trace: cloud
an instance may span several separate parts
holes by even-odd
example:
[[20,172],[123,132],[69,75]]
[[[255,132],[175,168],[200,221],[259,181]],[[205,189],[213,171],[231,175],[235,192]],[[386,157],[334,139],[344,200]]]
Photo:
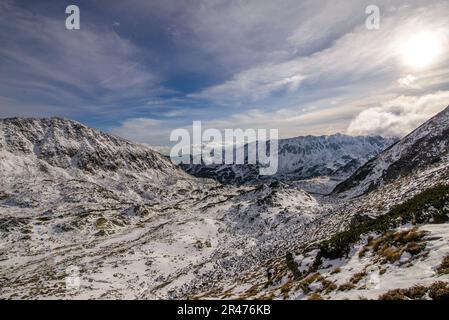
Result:
[[[308,91],[318,90],[324,93],[337,87],[352,87],[355,91],[360,86],[366,84],[374,85],[377,81],[383,81],[384,91],[392,89],[396,84],[392,83],[404,69],[404,65],[402,61],[402,48],[405,34],[410,34],[420,29],[443,30],[448,38],[448,33],[444,26],[448,24],[449,20],[445,14],[449,8],[447,3],[439,2],[435,4],[434,10],[423,11],[418,0],[416,6],[406,7],[388,12],[384,11],[380,30],[370,31],[365,28],[364,21],[364,7],[358,12],[353,7],[337,6],[341,11],[338,16],[342,19],[351,14],[358,18],[359,23],[354,25],[349,24],[352,28],[347,32],[331,39],[321,50],[314,51],[306,55],[298,55],[285,58],[280,61],[271,61],[252,66],[235,74],[229,79],[223,82],[203,89],[191,96],[230,105],[236,104],[243,105],[247,102],[260,101],[279,93],[285,93],[291,96],[304,92],[305,87]],[[348,26],[345,22],[329,18],[327,14],[323,14],[323,25],[313,24],[308,20],[297,29],[326,30],[339,23]],[[413,80],[409,77],[399,80],[402,85],[412,85]],[[439,61],[433,68],[442,68],[448,61]],[[328,3],[322,10],[326,12],[333,7]],[[291,36],[290,39],[302,38],[298,36]],[[308,44],[306,35],[303,39]],[[312,43],[317,39],[311,38]],[[293,86],[291,79],[295,79]]]
[[435,93],[422,96],[402,96],[384,103],[378,107],[370,108],[361,112],[350,124],[347,130],[348,133],[354,135],[377,135],[402,137],[409,133],[449,105],[449,91],[440,91]]
[[[42,15],[15,5],[13,2],[8,2],[0,16],[0,37],[2,41],[0,51],[2,75],[0,79],[0,95],[15,100],[16,105],[21,106],[27,105],[31,111],[36,101],[47,106],[66,107],[66,115],[81,112],[91,113],[108,108],[119,101],[134,99],[162,90],[159,78],[140,61],[141,51],[128,40],[121,37],[109,26],[98,26],[82,20],[80,30],[66,30],[64,23],[64,15],[58,18]],[[89,106],[90,110],[82,110],[83,106]]]
[[417,79],[416,78],[415,76],[411,75],[406,75],[408,76],[399,79],[398,82],[402,87],[413,89],[418,89],[421,87],[415,83]]
[[58,115],[73,118],[103,129],[112,130],[131,139],[155,145],[167,145],[170,129],[191,126],[192,120],[202,120],[206,126],[221,128],[279,128],[282,137],[310,134],[329,134],[346,130],[350,122],[365,108],[376,108],[403,95],[425,96],[448,87],[449,63],[446,54],[429,69],[412,71],[402,63],[400,53],[405,38],[419,29],[442,29],[447,33],[449,3],[443,0],[377,1],[382,13],[381,30],[371,31],[365,28],[365,8],[371,1],[297,0],[201,1],[154,1],[134,0],[132,6],[122,1],[97,1],[79,5],[82,12],[81,31],[69,31],[64,28],[64,14],[57,13],[58,7],[44,2],[34,2],[26,6],[10,0],[0,3],[0,68],[2,72],[0,79],[0,116],[26,115],[37,116]]
[[283,65],[267,65],[263,67],[259,67],[239,73],[238,75],[222,84],[208,88],[197,94],[191,94],[190,97],[197,98],[203,98],[223,103],[241,101],[247,98],[254,100],[259,100],[267,97],[271,94],[283,90],[292,91],[296,91],[307,76],[298,73],[299,70],[287,63]]
[[[302,135],[313,134],[317,135],[332,134],[338,132],[342,132],[347,128],[347,123],[360,108],[356,103],[349,106],[344,102],[325,109],[311,105],[292,108],[282,108],[272,111],[263,111],[258,109],[254,109],[235,113],[225,117],[210,119],[195,118],[202,121],[202,129],[205,130],[211,128],[220,130],[223,134],[225,129],[279,129],[279,138],[287,138]],[[184,118],[174,120],[170,119],[158,120],[150,118],[130,118],[123,122],[120,126],[109,129],[113,133],[131,140],[155,146],[166,146],[174,144],[169,141],[171,131],[179,128],[186,129],[191,133],[192,122]],[[327,99],[316,103],[318,105],[331,105],[331,101]]]
[[[319,135],[334,134],[338,132],[353,135],[375,135],[401,137],[407,134],[440,111],[449,104],[449,91],[440,91],[433,94],[418,96],[375,96],[368,98],[361,97],[357,100],[352,95],[336,101],[332,98],[320,100],[304,106],[281,108],[271,111],[264,111],[257,109],[239,112],[224,117],[202,121],[203,130],[210,128],[219,129],[222,133],[226,129],[279,129],[279,138],[288,138],[303,135]],[[120,127],[114,128],[112,132],[130,139],[152,145],[171,145],[169,139],[171,130],[181,128],[191,131],[192,123],[185,119],[171,120],[173,119],[159,120],[140,118],[126,120]],[[372,107],[366,108],[367,103]]]

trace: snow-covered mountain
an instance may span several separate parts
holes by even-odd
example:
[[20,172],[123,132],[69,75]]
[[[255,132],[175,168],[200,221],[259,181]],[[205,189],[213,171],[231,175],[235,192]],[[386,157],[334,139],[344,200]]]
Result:
[[[189,189],[194,180],[168,160],[148,147],[89,128],[77,122],[58,118],[44,119],[28,119],[15,118],[0,120],[0,164],[1,178],[0,187],[2,191],[9,194],[7,202],[33,206],[33,202],[48,209],[69,203],[96,201],[101,202],[113,199],[117,201],[143,203],[149,201],[175,201],[180,196],[170,190]],[[68,192],[73,187],[72,193]]]
[[449,159],[449,106],[447,108],[419,127],[400,141],[377,156],[361,167],[348,179],[337,186],[334,191],[335,195],[343,193],[347,195],[356,196],[415,172],[446,165]]
[[[263,185],[256,187],[243,187],[223,186],[211,180],[192,177],[150,148],[92,129],[73,121],[55,118],[47,119],[29,119],[16,118],[0,120],[0,297],[38,298],[51,297],[129,297],[166,298],[193,293],[192,289],[185,291],[184,287],[207,278],[205,274],[218,270],[215,264],[230,258],[236,259],[237,250],[241,254],[259,242],[271,238],[270,234],[281,232],[289,221],[301,224],[311,219],[315,210],[319,208],[315,199],[299,188],[282,184]],[[67,291],[63,280],[70,266],[76,266],[82,274],[82,291]]]
[[350,136],[338,134],[327,136],[304,136],[279,140],[278,163],[278,173],[274,176],[260,176],[257,165],[182,165],[186,171],[194,176],[212,178],[224,183],[252,183],[267,180],[280,180],[284,181],[301,180],[322,176],[330,176],[337,179],[342,179],[348,177],[359,167],[367,161],[381,152],[398,140],[394,138],[385,138],[378,136]]
[[182,175],[180,171],[166,159],[147,147],[130,142],[124,139],[103,133],[85,126],[77,122],[59,118],[35,119],[12,118],[0,120],[0,150],[4,158],[9,154],[31,159],[43,166],[50,166],[73,172],[77,170],[86,173],[111,172],[124,171],[138,173],[152,170],[157,175]]
[[[448,210],[449,206],[449,162],[447,151],[448,112],[446,110],[416,131],[382,153],[362,168],[386,168],[378,177],[371,171],[342,193],[327,194],[329,178],[321,177],[307,180],[263,181],[255,185],[221,184],[212,180],[193,177],[147,147],[92,129],[73,121],[60,119],[6,119],[0,121],[0,297],[24,299],[60,298],[145,299],[208,298],[279,299],[412,298],[439,299],[449,292]],[[335,173],[345,167],[337,160],[377,145],[375,141],[360,142],[360,149],[351,144],[345,149],[337,144],[324,141],[292,144],[282,152],[304,154],[311,161],[321,153],[327,161],[315,172]],[[80,287],[68,287],[66,282],[74,267],[78,272]],[[301,168],[298,174],[311,173],[307,161],[290,166],[286,161],[283,169]],[[341,185],[350,184],[361,169]],[[336,136],[335,141],[344,141],[346,137]],[[371,181],[381,181],[370,189]]]

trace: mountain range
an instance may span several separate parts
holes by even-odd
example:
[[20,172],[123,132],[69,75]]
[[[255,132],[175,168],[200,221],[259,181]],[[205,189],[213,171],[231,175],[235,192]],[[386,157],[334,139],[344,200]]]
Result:
[[[342,135],[285,139],[279,143],[280,172],[275,177],[265,180],[230,166],[218,168],[185,168],[186,172],[149,147],[89,128],[77,122],[58,118],[42,119],[13,118],[0,120],[0,298],[103,298],[175,299],[179,298],[262,299],[439,299],[447,297],[449,274],[449,184],[448,148],[449,107],[400,140],[377,137],[350,137]],[[72,267],[79,269],[80,288],[67,288],[66,280]]]
[[[327,176],[342,180],[350,175],[363,164],[397,141],[397,138],[385,138],[378,136],[350,136],[339,134],[327,136],[303,136],[287,139],[278,140],[278,169],[276,174],[272,176],[263,176],[259,175],[258,165],[211,165],[199,164],[181,165],[187,172],[197,177],[211,178],[223,183],[239,184],[252,183],[271,180],[282,181],[303,180],[323,176]],[[246,144],[243,148],[247,151],[249,147]]]

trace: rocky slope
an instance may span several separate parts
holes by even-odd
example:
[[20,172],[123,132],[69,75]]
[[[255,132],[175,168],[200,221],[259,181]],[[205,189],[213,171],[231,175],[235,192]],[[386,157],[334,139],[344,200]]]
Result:
[[448,119],[449,107],[361,168],[351,177],[337,187],[334,193],[324,198],[334,203],[330,210],[321,212],[320,216],[308,225],[310,230],[298,229],[297,239],[307,236],[308,240],[297,241],[294,246],[285,251],[284,257],[273,258],[265,264],[266,272],[261,270],[242,276],[239,283],[247,283],[252,279],[252,287],[225,288],[226,296],[234,298],[307,299],[358,299],[413,300],[428,299],[449,300],[449,250],[447,235],[449,231],[449,164],[447,143],[449,124]]
[[[53,298],[57,297],[114,298],[167,298],[185,294],[180,288],[191,282],[195,283],[214,268],[214,264],[236,255],[270,238],[270,234],[280,233],[287,221],[299,223],[310,220],[318,206],[316,201],[301,189],[280,184],[238,188],[220,185],[214,181],[194,178],[148,147],[94,130],[73,121],[53,118],[49,119],[7,119],[0,121],[0,297],[11,298]],[[79,290],[69,291],[64,280],[73,266],[81,272],[81,286]]]
[[439,166],[447,164],[449,157],[449,107],[422,125],[404,138],[399,142],[377,156],[361,167],[348,179],[337,186],[334,191],[334,194],[343,194],[351,196],[356,196],[367,192],[375,188],[394,181],[402,177],[417,171]]
[[9,154],[20,155],[34,160],[43,166],[47,165],[53,167],[72,171],[77,170],[88,173],[127,171],[142,172],[153,170],[155,174],[176,175],[182,176],[181,172],[166,159],[149,148],[128,141],[87,127],[77,122],[58,118],[40,119],[11,118],[0,121],[0,150],[4,158]]

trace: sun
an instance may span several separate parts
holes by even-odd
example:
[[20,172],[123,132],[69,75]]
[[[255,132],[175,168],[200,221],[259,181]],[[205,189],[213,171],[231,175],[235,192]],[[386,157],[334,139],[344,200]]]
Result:
[[427,32],[420,32],[410,37],[401,47],[401,53],[404,63],[414,68],[424,68],[430,66],[438,57],[442,51],[442,42],[441,38],[437,33]]

